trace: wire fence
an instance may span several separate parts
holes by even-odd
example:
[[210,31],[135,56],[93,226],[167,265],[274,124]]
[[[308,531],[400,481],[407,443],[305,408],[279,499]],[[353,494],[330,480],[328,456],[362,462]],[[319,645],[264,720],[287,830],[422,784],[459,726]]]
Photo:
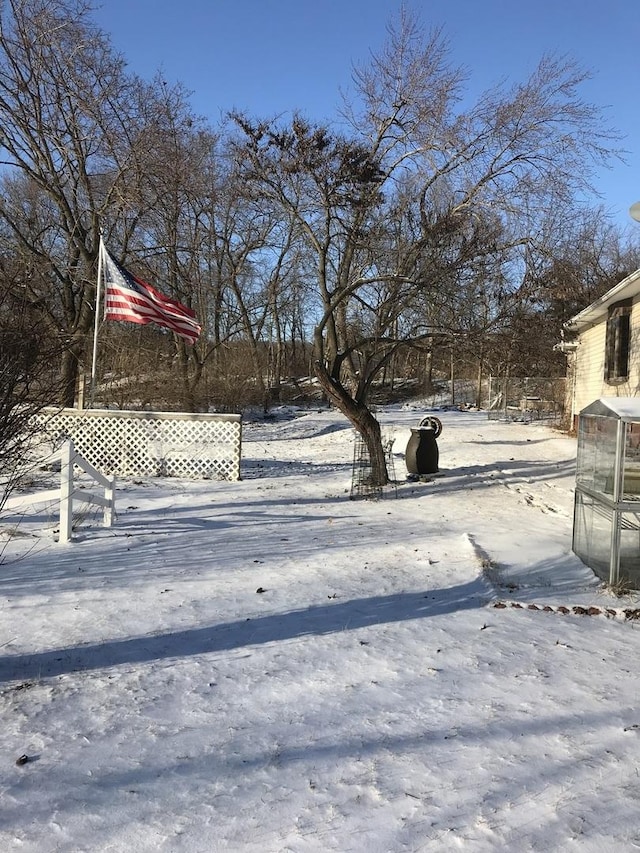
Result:
[[487,406],[489,419],[530,422],[536,420],[543,420],[558,425],[563,421],[565,410],[566,388],[566,377],[526,377],[522,378],[504,377],[489,377],[489,397]]
[[371,500],[391,496],[397,497],[397,491],[393,451],[394,437],[383,435],[382,439],[389,482],[385,487],[373,481],[371,458],[365,442],[359,433],[354,432],[354,450],[350,499],[366,499]]

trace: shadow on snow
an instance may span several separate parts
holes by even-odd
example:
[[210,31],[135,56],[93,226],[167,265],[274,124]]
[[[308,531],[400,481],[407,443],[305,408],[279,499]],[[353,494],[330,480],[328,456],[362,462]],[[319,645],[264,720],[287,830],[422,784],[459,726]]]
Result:
[[444,615],[458,611],[479,608],[490,598],[489,588],[483,578],[479,577],[472,581],[455,587],[410,593],[402,593],[314,606],[305,609],[154,635],[142,636],[45,651],[32,654],[6,655],[0,658],[0,681],[43,679],[73,672],[93,670],[127,664],[138,664],[171,658],[182,658],[289,640],[355,630],[377,625]]

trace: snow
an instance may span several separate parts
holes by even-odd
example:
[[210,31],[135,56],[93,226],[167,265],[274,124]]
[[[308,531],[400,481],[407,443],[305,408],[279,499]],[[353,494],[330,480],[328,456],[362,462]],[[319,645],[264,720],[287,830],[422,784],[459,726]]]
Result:
[[640,400],[632,397],[601,397],[582,410],[580,414],[597,415],[617,418],[630,421],[640,421]]
[[387,434],[393,436],[397,484],[380,500],[350,500],[354,433],[342,416],[329,410],[281,411],[271,422],[244,423],[242,482],[119,481],[115,527],[101,527],[101,512],[87,511],[72,543],[55,542],[55,506],[27,492],[20,516],[3,516],[4,550],[0,569],[1,849],[8,851],[192,851],[392,853],[403,851],[616,851],[640,849],[640,719],[634,674],[640,652],[640,623],[624,614],[638,606],[637,597],[615,598],[570,551],[576,441],[543,425],[489,421],[484,412],[438,411],[441,475],[426,482],[407,482],[403,455],[410,433],[427,411],[407,405],[377,412]]

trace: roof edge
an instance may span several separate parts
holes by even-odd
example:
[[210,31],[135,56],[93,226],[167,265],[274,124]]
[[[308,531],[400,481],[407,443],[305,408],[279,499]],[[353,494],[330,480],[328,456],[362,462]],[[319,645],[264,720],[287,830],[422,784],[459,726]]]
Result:
[[[598,322],[607,312],[609,305],[629,295],[627,290],[633,290],[632,296],[640,292],[640,268],[626,277],[597,300],[564,323],[565,328],[575,332],[579,332]],[[632,287],[637,284],[636,288]]]

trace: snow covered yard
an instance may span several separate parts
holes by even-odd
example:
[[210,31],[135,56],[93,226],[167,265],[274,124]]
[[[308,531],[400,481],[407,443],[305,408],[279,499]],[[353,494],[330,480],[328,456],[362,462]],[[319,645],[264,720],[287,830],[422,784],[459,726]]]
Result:
[[[107,530],[89,516],[69,546],[53,542],[53,508],[26,504],[19,535],[7,539],[0,573],[1,849],[9,851],[243,851],[261,853],[448,851],[625,851],[640,848],[640,722],[635,669],[640,653],[640,622],[624,618],[637,599],[612,597],[570,551],[575,441],[543,426],[489,422],[484,412],[437,412],[445,427],[438,441],[442,475],[427,483],[406,483],[403,451],[424,410],[389,408],[378,413],[385,429],[393,435],[398,488],[380,501],[350,501],[353,431],[339,414],[321,410],[243,427],[243,480],[237,483],[154,480],[118,482],[116,526]],[[572,608],[594,608],[598,615],[581,615]]]

